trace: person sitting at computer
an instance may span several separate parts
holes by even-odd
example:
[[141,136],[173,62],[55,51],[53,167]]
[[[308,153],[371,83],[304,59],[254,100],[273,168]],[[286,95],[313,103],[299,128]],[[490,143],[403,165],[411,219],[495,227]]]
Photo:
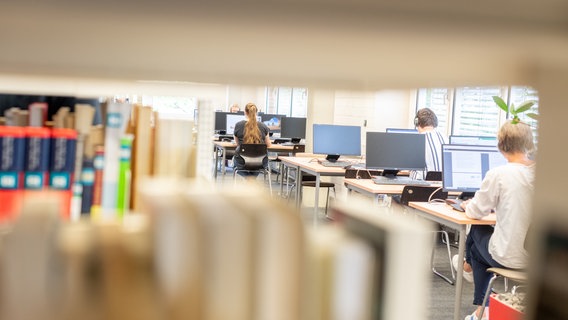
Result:
[[[442,144],[447,144],[447,138],[437,130],[438,124],[438,119],[435,113],[430,108],[423,108],[418,110],[414,119],[414,124],[420,134],[425,134],[426,147],[425,149],[426,171],[442,171]],[[410,177],[414,179],[423,179],[425,176],[425,172],[421,171],[411,171]]]
[[231,113],[236,113],[240,111],[240,107],[237,103],[233,103],[235,104],[231,105],[230,110]]
[[[234,137],[235,141],[238,145],[235,151],[235,155],[233,158],[234,167],[238,169],[243,169],[245,161],[240,155],[240,148],[242,144],[266,144],[269,148],[271,145],[271,141],[269,137],[269,128],[264,123],[257,121],[257,115],[258,109],[254,103],[248,103],[245,107],[245,115],[247,119],[237,122],[234,129]],[[268,156],[263,161],[266,168],[268,165]],[[245,171],[240,174],[246,175]],[[257,174],[252,174],[256,176]]]
[[532,130],[527,124],[521,123],[514,124],[508,121],[500,129],[498,135],[498,148],[507,160],[507,164],[488,171],[479,190],[475,194],[473,198],[462,203],[466,216],[473,219],[480,219],[488,215],[493,209],[496,213],[496,226],[478,225],[472,225],[466,243],[466,259],[463,270],[473,272],[474,290],[473,304],[477,306],[476,310],[464,319],[469,320],[476,320],[480,315],[485,294],[491,274],[486,271],[491,267],[502,267],[514,269],[521,269],[527,266],[528,254],[524,246],[526,236],[531,220],[531,203],[534,186],[534,162],[529,156],[534,150]]

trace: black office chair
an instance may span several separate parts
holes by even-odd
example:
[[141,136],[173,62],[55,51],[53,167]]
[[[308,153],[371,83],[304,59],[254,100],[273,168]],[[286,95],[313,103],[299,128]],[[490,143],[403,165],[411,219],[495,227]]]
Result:
[[262,173],[265,180],[268,175],[269,187],[271,195],[272,193],[272,185],[270,175],[270,170],[268,166],[267,159],[267,148],[266,144],[242,144],[240,148],[239,156],[244,160],[244,164],[236,164],[234,168],[233,175],[234,181],[236,181],[236,176],[239,172],[258,173]]

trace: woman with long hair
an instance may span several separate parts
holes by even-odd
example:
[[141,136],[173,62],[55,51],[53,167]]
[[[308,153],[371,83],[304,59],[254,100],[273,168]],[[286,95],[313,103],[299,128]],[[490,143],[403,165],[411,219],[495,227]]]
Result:
[[[271,141],[269,137],[269,128],[263,123],[257,120],[257,115],[258,111],[257,106],[253,103],[248,103],[245,107],[245,115],[247,119],[240,121],[235,125],[234,134],[234,138],[238,145],[235,151],[235,156],[233,160],[235,169],[242,169],[244,166],[244,160],[240,155],[241,144],[266,144],[267,146],[271,146]],[[263,162],[267,167],[268,163],[268,159],[266,156]]]

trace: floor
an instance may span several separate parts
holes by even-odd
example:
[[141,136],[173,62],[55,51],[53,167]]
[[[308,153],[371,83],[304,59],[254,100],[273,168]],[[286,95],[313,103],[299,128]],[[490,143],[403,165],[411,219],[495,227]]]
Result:
[[[424,319],[434,320],[443,319],[453,319],[455,287],[432,273],[431,279],[430,298],[428,313]],[[438,270],[444,274],[450,274],[450,268],[446,246],[440,241],[436,243],[434,264]],[[463,281],[463,288],[460,320],[475,309],[472,304],[473,294],[473,284]],[[313,200],[311,204],[305,202],[301,209],[301,213],[307,226],[313,225]],[[219,173],[216,183],[224,185],[234,184],[232,171],[229,167],[225,175]],[[321,208],[318,216],[317,223],[322,225],[331,221],[325,217],[324,208],[325,204],[323,199],[320,203]],[[272,175],[273,196],[280,196],[280,182],[274,182],[276,176]],[[341,198],[346,195],[346,188],[340,183],[336,183],[337,193],[335,197]],[[451,246],[452,256],[457,253],[457,249]],[[262,175],[257,178],[258,182],[263,182]],[[332,195],[331,204],[334,201],[334,196],[332,191]],[[286,196],[286,188],[284,188],[284,199]],[[309,195],[304,195],[304,199],[308,199]],[[321,198],[326,197],[323,191]],[[290,203],[293,203],[294,199],[290,199]],[[450,235],[452,240],[455,239]],[[410,284],[409,290],[412,289]]]

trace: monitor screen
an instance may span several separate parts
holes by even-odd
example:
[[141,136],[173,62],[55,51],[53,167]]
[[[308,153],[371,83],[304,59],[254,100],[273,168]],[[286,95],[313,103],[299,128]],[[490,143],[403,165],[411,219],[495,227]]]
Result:
[[369,169],[380,169],[392,171],[401,170],[423,170],[426,168],[425,153],[425,135],[419,134],[376,132],[367,132],[366,149],[366,167]]
[[449,143],[452,144],[456,144],[479,145],[497,146],[497,141],[496,137],[490,136],[475,136],[455,135],[451,135],[449,138]]
[[444,191],[453,191],[470,193],[474,193],[480,188],[482,181],[489,169],[504,165],[508,162],[496,146],[468,145],[460,145],[444,144],[442,147],[442,166],[443,178],[442,182]]
[[[226,116],[226,134],[231,135],[235,134],[234,133],[235,125],[240,121],[245,120],[247,119],[245,115],[244,114],[234,113],[227,113]],[[257,121],[261,122],[261,116],[257,116]]]
[[361,127],[357,126],[318,124],[313,124],[313,152],[317,154],[324,154],[328,155],[328,160],[332,161],[337,159],[340,155],[346,155],[357,156],[361,155]]
[[284,117],[281,121],[281,128],[280,137],[285,138],[296,138],[305,139],[306,133],[306,126],[307,120],[306,118],[290,117]]
[[280,132],[281,128],[281,120],[286,117],[286,115],[276,114],[262,114],[261,117],[263,123],[268,126],[270,132]]
[[386,128],[386,132],[389,133],[418,133],[418,131],[417,129],[413,129],[395,128]]
[[227,112],[217,111],[215,113],[215,125],[214,130],[217,131],[226,130],[226,115],[230,113]]

